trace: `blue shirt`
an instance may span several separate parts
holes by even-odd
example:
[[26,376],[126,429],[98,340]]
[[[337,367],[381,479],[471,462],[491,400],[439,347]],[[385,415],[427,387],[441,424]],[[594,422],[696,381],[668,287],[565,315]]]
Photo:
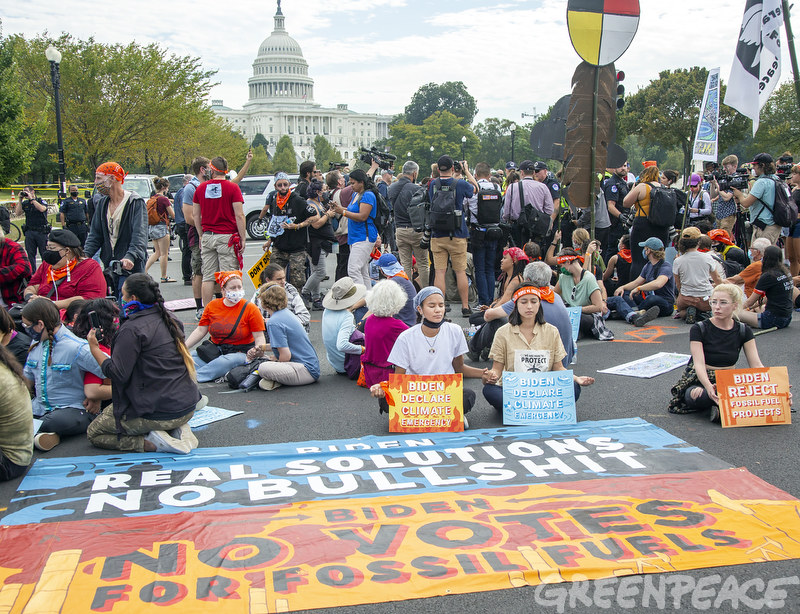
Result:
[[185,186],[176,192],[173,203],[174,215],[175,223],[185,223],[185,219],[183,213],[182,205],[183,201],[183,194],[185,190]]
[[[558,330],[563,345],[567,355],[563,358],[562,363],[565,368],[569,368],[575,354],[575,347],[572,334],[572,326],[569,315],[563,302],[559,295],[555,295],[553,304],[544,301],[540,301],[540,305],[546,322],[555,326]],[[506,314],[510,315],[513,310],[514,305],[514,301],[508,301],[502,307]]]
[[[26,377],[35,383],[36,395],[32,403],[34,416],[42,416],[53,409],[69,407],[82,409],[84,399],[84,375],[88,371],[101,378],[105,377],[98,364],[91,354],[87,341],[76,336],[63,325],[54,333],[55,343],[40,342],[30,352],[23,370]],[[48,358],[52,351],[52,362]]]
[[319,379],[320,375],[319,361],[315,351],[309,340],[308,336],[299,320],[292,312],[285,308],[273,313],[266,324],[271,346],[275,357],[279,357],[278,348],[288,347],[291,354],[291,361],[303,364],[315,380]]
[[413,283],[399,274],[390,278],[394,282],[398,284],[405,292],[408,298],[406,304],[395,317],[404,322],[407,326],[412,327],[417,323],[416,316],[416,312],[413,306],[413,300],[417,293]]
[[672,264],[664,260],[656,272],[655,267],[649,260],[641,269],[640,276],[647,282],[653,281],[659,276],[664,275],[668,277],[668,282],[663,286],[657,290],[653,291],[655,295],[664,298],[669,304],[673,304],[675,300],[675,285]]
[[[352,244],[365,241],[373,242],[376,241],[378,234],[374,222],[377,211],[377,202],[375,196],[371,191],[367,190],[360,196],[355,191],[347,210],[352,213],[360,213],[360,203],[369,204],[371,207],[368,218],[363,222],[354,221],[352,218],[348,218],[348,244]],[[367,227],[370,229],[367,236]]]
[[355,322],[353,313],[346,309],[340,310],[324,309],[321,325],[323,342],[325,347],[328,361],[339,374],[345,372],[344,362],[346,352],[360,355],[362,346],[349,342],[350,336],[355,329]]
[[[462,220],[461,229],[453,233],[452,237],[459,238],[469,238],[469,231],[467,225],[467,214],[465,210],[465,202],[473,196],[473,186],[461,178],[456,185],[456,198],[455,206],[457,211],[462,211]],[[434,188],[437,181],[441,181],[441,185],[452,185],[453,177],[430,181],[428,188],[429,198],[432,203],[434,192]],[[434,231],[431,235],[436,238],[449,237],[449,233],[438,232]]]
[[751,188],[749,193],[758,199],[750,206],[750,217],[751,221],[759,220],[763,222],[767,225],[775,225],[773,216],[769,209],[764,205],[762,201],[766,202],[769,206],[774,208],[775,194],[775,183],[772,178],[777,179],[776,175],[761,175],[755,182]]

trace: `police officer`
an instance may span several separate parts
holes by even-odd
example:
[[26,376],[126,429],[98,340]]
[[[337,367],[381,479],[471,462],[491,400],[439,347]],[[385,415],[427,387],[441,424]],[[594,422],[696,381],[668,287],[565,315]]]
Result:
[[607,262],[610,257],[617,253],[619,239],[629,232],[624,223],[625,218],[629,216],[631,209],[623,207],[623,201],[628,192],[627,177],[627,167],[624,163],[621,167],[607,169],[601,185],[606,201],[611,224],[608,237],[602,248],[603,259]]
[[50,227],[47,216],[47,205],[43,199],[36,196],[35,191],[31,186],[27,186],[20,194],[20,199],[15,208],[15,212],[17,216],[25,214],[25,222],[23,226],[23,231],[25,235],[25,249],[33,271],[36,271],[36,251],[43,259],[46,248],[47,238],[50,231]]
[[85,243],[88,232],[88,207],[85,199],[78,197],[78,187],[73,185],[69,190],[70,197],[63,200],[59,212],[59,217],[63,227],[69,230],[78,237],[82,248]]

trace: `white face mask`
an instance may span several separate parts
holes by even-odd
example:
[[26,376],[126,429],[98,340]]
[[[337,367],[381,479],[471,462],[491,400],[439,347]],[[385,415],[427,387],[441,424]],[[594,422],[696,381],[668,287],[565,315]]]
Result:
[[225,297],[230,301],[236,303],[243,299],[245,295],[245,291],[243,290],[229,291],[225,292]]

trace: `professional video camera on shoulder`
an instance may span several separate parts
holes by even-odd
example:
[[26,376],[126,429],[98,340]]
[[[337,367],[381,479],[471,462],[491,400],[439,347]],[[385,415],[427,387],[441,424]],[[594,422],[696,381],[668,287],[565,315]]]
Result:
[[776,167],[776,173],[781,180],[785,181],[789,178],[793,164],[791,163],[779,163]]
[[724,175],[718,178],[719,189],[722,191],[729,191],[733,189],[745,190],[749,187],[750,170],[744,166],[740,166],[733,175]]
[[344,162],[329,162],[329,165],[328,172],[336,170],[340,170],[346,167],[347,167],[348,163]]
[[375,147],[368,149],[362,147],[360,150],[362,153],[359,157],[360,160],[366,164],[371,164],[374,162],[383,170],[389,170],[393,167],[393,163],[396,159],[396,156],[385,152],[382,152]]

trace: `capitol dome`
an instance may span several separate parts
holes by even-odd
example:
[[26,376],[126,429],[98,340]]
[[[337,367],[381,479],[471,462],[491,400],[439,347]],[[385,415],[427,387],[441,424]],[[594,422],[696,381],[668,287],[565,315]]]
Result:
[[278,0],[276,13],[274,17],[274,31],[260,44],[257,56],[253,64],[253,76],[248,79],[249,93],[249,100],[246,106],[292,102],[310,103],[313,99],[313,79],[308,76],[308,64],[304,58],[299,44],[286,31],[284,22],[285,18]]

